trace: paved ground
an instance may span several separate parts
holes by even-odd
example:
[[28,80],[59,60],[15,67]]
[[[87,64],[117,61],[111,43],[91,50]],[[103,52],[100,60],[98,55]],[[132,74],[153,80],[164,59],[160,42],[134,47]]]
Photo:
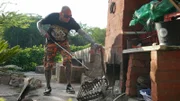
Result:
[[[62,84],[58,83],[54,80],[52,80],[52,92],[51,96],[43,96],[44,87],[38,89],[30,92],[29,95],[34,101],[77,101],[76,98],[80,85],[81,84],[72,84],[72,85],[74,88],[76,92],[76,94],[68,94],[65,92],[66,84]],[[4,85],[0,85],[0,97],[2,97],[6,99],[6,101],[16,101],[18,95],[17,91],[19,90],[20,91],[19,89],[15,89],[9,86]],[[24,74],[31,77],[34,77],[38,79],[42,80],[43,85],[45,85],[45,81],[44,74],[37,74],[33,72],[29,72]]]
[[[80,84],[72,84],[76,92],[76,94],[68,94],[65,92],[66,84],[63,84],[57,83],[53,78],[52,83],[52,92],[51,96],[43,96],[44,87],[38,89],[30,92],[29,95],[29,97],[33,99],[33,101],[77,101],[76,98],[78,91],[80,87]],[[16,88],[16,89],[6,85],[0,85],[0,98],[2,98],[2,97],[6,99],[6,101],[18,101],[16,100],[19,94],[17,91],[21,92],[19,91],[21,90]],[[45,85],[45,81],[44,74],[37,74],[33,72],[29,72],[24,74],[27,75],[27,76],[36,78],[42,80],[43,85]],[[137,100],[130,98],[127,100],[119,99],[115,101],[143,101],[141,100]],[[113,101],[111,100],[106,100],[109,101]]]

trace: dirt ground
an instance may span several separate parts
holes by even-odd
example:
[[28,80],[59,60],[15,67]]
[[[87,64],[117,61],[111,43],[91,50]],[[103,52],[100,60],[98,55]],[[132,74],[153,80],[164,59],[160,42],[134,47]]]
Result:
[[[28,95],[28,97],[32,98],[35,101],[77,101],[76,98],[78,91],[80,87],[80,84],[72,84],[72,85],[74,88],[76,92],[76,94],[67,94],[65,90],[66,86],[66,84],[62,84],[58,83],[53,79],[51,84],[52,88],[52,92],[50,96],[43,96],[43,92],[45,87],[44,88],[45,84],[45,79],[44,74],[37,74],[33,72],[28,72],[24,74],[27,75],[27,76],[36,78],[42,80],[42,83],[44,86],[40,88],[30,92]],[[3,98],[7,100],[5,101],[16,101],[19,94],[20,93],[16,93],[18,92],[16,91],[20,89],[15,89],[9,86],[5,85],[0,85],[0,98]]]

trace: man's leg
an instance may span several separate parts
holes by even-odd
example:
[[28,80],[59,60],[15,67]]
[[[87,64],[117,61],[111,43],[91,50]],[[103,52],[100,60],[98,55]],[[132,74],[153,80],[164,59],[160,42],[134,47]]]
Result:
[[[69,93],[74,94],[75,92],[72,86],[71,85],[71,76],[72,72],[71,74],[72,70],[70,69],[72,69],[71,65],[71,61],[72,57],[65,51],[61,49],[61,51],[60,52],[63,58],[63,64],[66,68],[65,72],[66,72],[67,85],[66,92]],[[66,43],[63,43],[60,45],[70,53],[70,48],[68,42],[64,42]]]
[[72,86],[71,85],[71,79],[72,69],[71,62],[66,62],[67,63],[64,63],[65,68],[66,66],[66,75],[67,83],[66,92],[69,93],[74,94],[75,92]]
[[45,70],[45,74],[46,82],[46,86],[48,89],[51,88],[50,81],[51,83],[51,69],[47,70]]
[[44,94],[45,95],[49,95],[50,94],[52,89],[51,88],[51,84],[50,86],[51,80],[51,75],[53,74],[51,74],[54,63],[54,59],[56,54],[56,48],[55,50],[56,46],[53,44],[48,44],[45,51],[44,65],[45,69],[45,74],[46,84],[46,88]]
[[51,69],[49,69],[50,67],[47,68],[46,67],[44,72],[45,72],[46,86],[46,88],[44,92],[44,95],[49,95],[50,94],[52,89],[51,88],[51,84],[50,86],[51,80]]
[[66,62],[65,64],[66,70],[65,69],[66,75],[67,84],[71,84],[71,76],[72,72],[71,67],[71,63],[70,62]]

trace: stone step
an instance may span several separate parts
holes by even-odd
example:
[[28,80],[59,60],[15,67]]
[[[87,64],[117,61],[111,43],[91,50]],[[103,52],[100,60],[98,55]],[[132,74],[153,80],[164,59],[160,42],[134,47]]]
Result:
[[[80,66],[72,66],[72,75],[71,82],[74,83],[81,83],[81,76],[84,71],[84,68]],[[66,80],[65,67],[63,66],[58,66],[60,67],[56,67],[56,76],[58,83],[66,83],[67,81]]]

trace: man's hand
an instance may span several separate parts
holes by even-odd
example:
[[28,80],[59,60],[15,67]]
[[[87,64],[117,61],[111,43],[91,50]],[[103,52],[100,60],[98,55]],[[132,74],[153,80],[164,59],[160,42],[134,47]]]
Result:
[[96,43],[92,43],[91,46],[90,54],[95,54],[95,50],[96,51],[101,47],[103,47],[101,45]]
[[50,38],[50,37],[48,33],[47,33],[43,36],[48,39]]
[[93,49],[96,49],[101,47],[101,45],[97,43],[92,43],[91,46]]

